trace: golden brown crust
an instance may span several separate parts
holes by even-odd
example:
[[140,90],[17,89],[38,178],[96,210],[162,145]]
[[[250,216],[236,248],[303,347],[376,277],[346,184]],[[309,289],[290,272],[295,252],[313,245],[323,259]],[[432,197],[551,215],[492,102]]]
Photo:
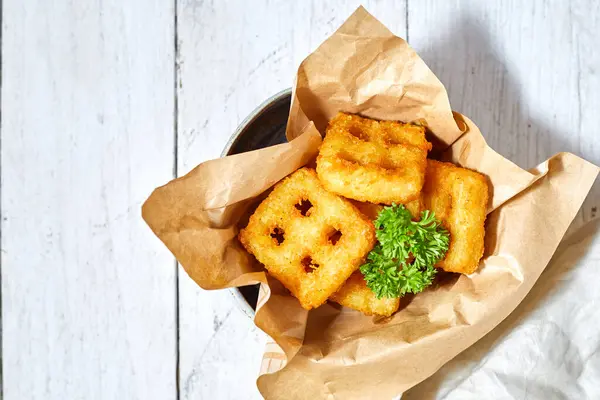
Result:
[[355,200],[386,204],[397,203],[406,203],[417,199],[424,182],[427,152],[431,149],[431,145],[425,138],[425,127],[393,121],[379,121],[339,112],[330,122],[317,159],[317,173],[325,188],[330,191]]
[[486,177],[479,173],[471,170],[455,166],[454,164],[428,160],[426,178],[421,197],[423,209],[431,210],[449,231],[451,240],[446,257],[436,265],[446,271],[470,274],[477,270],[484,248],[485,222],[488,199],[488,186]]
[[361,272],[356,270],[341,288],[341,289],[330,297],[330,300],[334,301],[343,306],[351,308],[362,312],[367,315],[376,315],[389,316],[397,310],[400,302],[400,298],[385,298],[377,299],[376,295],[368,288]]
[[247,227],[240,232],[239,239],[243,246],[259,260],[275,278],[282,282],[306,309],[317,307],[326,301],[328,297],[338,290],[346,280],[362,263],[365,257],[375,244],[375,230],[372,222],[362,214],[348,201],[325,190],[318,179],[314,170],[307,168],[302,168],[280,182],[259,206],[249,220]]

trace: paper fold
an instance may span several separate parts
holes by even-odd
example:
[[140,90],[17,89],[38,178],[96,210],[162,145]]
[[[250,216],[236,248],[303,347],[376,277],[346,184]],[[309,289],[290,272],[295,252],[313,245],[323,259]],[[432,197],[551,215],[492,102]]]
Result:
[[[144,204],[143,217],[151,228],[173,253],[192,279],[207,290],[260,283],[261,287],[255,323],[278,343],[269,347],[257,385],[266,399],[390,398],[422,381],[501,322],[521,301],[541,274],[583,201],[598,173],[597,167],[571,154],[558,154],[531,171],[523,170],[488,147],[477,126],[466,117],[452,112],[444,86],[404,40],[395,36],[361,7],[328,39],[302,63],[298,71],[287,128],[289,143],[204,163],[186,175],[156,190]],[[371,318],[332,303],[308,312],[241,247],[236,236],[251,210],[274,183],[315,158],[327,121],[339,111],[358,113],[372,118],[420,123],[428,126],[435,150],[441,158],[480,172],[488,177],[491,191],[486,228],[485,253],[478,271],[469,276],[450,275],[423,293],[402,299],[400,310],[388,319]]]

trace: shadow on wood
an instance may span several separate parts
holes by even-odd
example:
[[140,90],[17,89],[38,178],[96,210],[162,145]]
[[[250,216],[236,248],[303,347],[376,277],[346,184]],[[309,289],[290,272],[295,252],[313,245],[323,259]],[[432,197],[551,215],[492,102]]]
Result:
[[[530,160],[528,152],[519,151],[515,145],[523,141],[516,140],[515,135],[538,135],[554,142],[552,147],[578,154],[578,149],[562,138],[569,138],[569,133],[561,133],[531,117],[528,112],[529,108],[520,93],[521,82],[516,80],[494,51],[495,46],[484,26],[475,22],[467,16],[456,26],[460,28],[449,37],[427,50],[416,49],[425,61],[447,88],[452,108],[466,115],[478,125],[489,144],[498,152],[524,168],[531,168],[544,160]],[[554,284],[577,265],[581,257],[574,257],[561,265],[551,266],[543,273],[530,293],[508,318],[474,345],[448,363],[434,375],[405,393],[401,400],[418,399],[432,399],[446,395],[438,390],[449,377],[470,376],[472,367],[477,366],[494,347],[501,341],[524,319],[547,299],[556,288]],[[600,188],[597,181],[587,200],[587,204],[597,204],[600,199]],[[579,254],[585,254],[592,240],[586,239]],[[586,230],[596,232],[599,224],[593,223]],[[600,160],[592,159],[588,161],[598,164]],[[560,255],[561,246],[555,254]]]

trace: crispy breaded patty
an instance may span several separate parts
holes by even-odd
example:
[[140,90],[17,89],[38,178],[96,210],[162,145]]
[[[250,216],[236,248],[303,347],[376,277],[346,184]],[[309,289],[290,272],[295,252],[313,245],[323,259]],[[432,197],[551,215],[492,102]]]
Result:
[[484,248],[485,222],[488,199],[488,185],[485,176],[477,172],[456,166],[450,163],[445,163],[432,160],[428,160],[425,184],[421,194],[422,207],[432,211],[450,233],[450,245],[445,258],[436,265],[446,271],[469,274],[477,270]]
[[376,295],[368,288],[361,272],[356,270],[342,287],[339,291],[334,294],[329,298],[343,306],[351,308],[362,312],[367,315],[375,315],[389,316],[397,310],[400,302],[400,298],[385,298],[377,299]]
[[302,168],[280,182],[259,206],[251,217],[246,228],[241,230],[239,238],[244,247],[265,265],[266,269],[297,297],[304,308],[309,309],[317,307],[326,301],[328,297],[338,290],[354,271],[360,266],[375,243],[375,230],[372,222],[362,214],[347,200],[325,190],[313,169]]
[[339,112],[329,123],[317,160],[317,174],[327,190],[355,200],[386,204],[397,203],[406,203],[418,198],[419,194],[424,182],[427,152],[431,149],[431,145],[425,138],[425,127],[393,121],[379,121]]

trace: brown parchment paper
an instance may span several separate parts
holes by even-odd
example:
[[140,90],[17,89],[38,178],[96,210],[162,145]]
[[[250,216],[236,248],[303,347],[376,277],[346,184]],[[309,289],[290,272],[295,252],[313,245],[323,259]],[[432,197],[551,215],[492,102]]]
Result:
[[[528,173],[489,148],[478,128],[467,117],[452,112],[445,88],[407,43],[394,35],[361,7],[341,27],[301,64],[295,84],[287,130],[289,143],[203,163],[188,174],[155,190],[143,206],[143,218],[176,257],[192,279],[207,290],[261,283],[261,289],[255,323],[275,340],[267,349],[258,388],[266,399],[383,399],[395,396],[426,378],[501,322],[522,300],[544,269],[578,210],[598,173],[597,167],[571,154],[559,153]],[[241,248],[236,238],[239,221],[260,195],[282,178],[314,158],[328,119],[341,110],[375,118],[418,122],[429,126],[434,146],[441,158],[481,172],[489,178],[491,192],[486,227],[485,253],[478,271],[468,276],[449,276],[419,295],[402,298],[400,310],[389,319],[377,319],[330,303],[308,313]]]

